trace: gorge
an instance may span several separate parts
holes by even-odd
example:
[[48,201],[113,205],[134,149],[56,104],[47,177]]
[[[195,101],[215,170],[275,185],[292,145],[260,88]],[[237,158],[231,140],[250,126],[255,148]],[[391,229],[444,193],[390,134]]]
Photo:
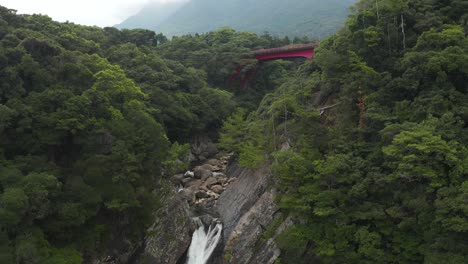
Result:
[[103,28],[56,22],[46,15],[21,15],[6,7],[0,7],[0,263],[33,264],[184,264],[188,263],[225,264],[398,263],[453,264],[468,263],[468,6],[465,0],[360,0],[355,4],[341,29],[320,41],[320,46],[286,59],[259,61],[251,51],[285,49],[312,42],[308,37],[287,37],[238,31],[229,28],[168,38],[159,32],[142,29]]

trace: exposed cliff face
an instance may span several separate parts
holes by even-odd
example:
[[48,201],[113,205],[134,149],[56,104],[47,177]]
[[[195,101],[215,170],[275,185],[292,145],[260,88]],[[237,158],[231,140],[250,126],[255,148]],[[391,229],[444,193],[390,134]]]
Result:
[[149,230],[141,251],[140,257],[137,263],[185,263],[186,256],[192,240],[192,235],[196,228],[192,219],[197,216],[208,227],[214,219],[221,222],[223,227],[222,238],[211,257],[209,263],[215,264],[234,263],[238,264],[257,263],[261,264],[274,263],[281,253],[275,241],[275,237],[290,225],[291,221],[287,219],[282,215],[274,201],[274,190],[269,190],[272,178],[268,165],[258,169],[247,169],[239,167],[235,161],[228,164],[231,154],[218,154],[212,159],[206,160],[216,150],[206,140],[200,139],[197,143],[192,145],[192,153],[199,165],[184,174],[175,175],[170,179],[173,184],[162,202],[165,206],[155,213],[155,222]]
[[189,208],[188,204],[174,191],[172,189],[167,195],[165,201],[162,201],[164,205],[155,215],[155,222],[148,230],[140,263],[163,264],[172,264],[177,262],[184,254],[187,250],[190,244],[192,233],[195,227],[190,217]]
[[224,237],[228,238],[237,225],[242,216],[251,209],[256,202],[262,195],[265,191],[270,177],[269,171],[265,168],[254,170],[244,169],[238,168],[236,164],[232,164],[227,171],[228,177],[236,177],[237,179],[220,197],[218,202],[217,209],[224,224]]
[[[270,192],[265,192],[245,214],[241,218],[229,236],[227,240],[225,248],[226,262],[231,263],[252,263],[252,261],[256,256],[261,263],[273,263],[280,254],[279,249],[274,245],[263,250],[266,252],[260,252],[256,246],[260,241],[264,232],[272,222],[278,209],[273,200],[273,194]],[[259,252],[263,256],[262,257],[258,256]]]
[[217,210],[224,224],[224,246],[222,255],[215,259],[214,263],[257,263],[261,264],[274,263],[281,253],[274,240],[275,236],[288,227],[291,221],[285,221],[274,201],[274,196],[273,191],[267,190],[271,180],[271,174],[267,166],[255,170],[239,168],[235,162],[227,168],[226,173],[229,177],[237,177],[237,180],[220,196],[217,206]]

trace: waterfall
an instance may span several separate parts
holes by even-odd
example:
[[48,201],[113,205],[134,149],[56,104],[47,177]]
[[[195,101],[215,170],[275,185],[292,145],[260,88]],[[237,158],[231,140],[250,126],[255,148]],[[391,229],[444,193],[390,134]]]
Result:
[[211,224],[207,231],[201,220],[197,218],[195,220],[199,227],[194,233],[192,239],[188,254],[187,264],[205,264],[209,259],[216,247],[221,237],[222,231],[222,224],[218,223]]

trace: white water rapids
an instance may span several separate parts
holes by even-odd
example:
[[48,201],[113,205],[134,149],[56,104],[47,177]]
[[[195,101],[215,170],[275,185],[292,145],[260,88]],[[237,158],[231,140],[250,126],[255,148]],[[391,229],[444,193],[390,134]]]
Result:
[[187,264],[205,264],[209,259],[216,247],[221,237],[222,231],[222,224],[218,223],[214,224],[211,224],[207,232],[204,225],[200,219],[196,219],[199,228],[194,232],[188,254]]

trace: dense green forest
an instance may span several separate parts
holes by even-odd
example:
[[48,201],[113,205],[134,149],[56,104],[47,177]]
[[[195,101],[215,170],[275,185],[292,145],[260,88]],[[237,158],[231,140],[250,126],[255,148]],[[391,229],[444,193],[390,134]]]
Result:
[[322,263],[468,263],[468,7],[468,1],[398,0],[361,0],[353,9],[353,13],[339,32],[322,43],[314,60],[306,62],[275,91],[266,95],[257,110],[251,113],[240,111],[228,119],[223,128],[220,143],[223,147],[238,152],[241,165],[255,167],[271,161],[279,190],[278,201],[284,211],[296,219],[296,225],[285,232],[277,241],[282,248],[281,263],[309,263],[313,258]]
[[[119,247],[119,241],[141,239],[165,192],[165,179],[181,165],[177,161],[192,134],[209,134],[215,137],[220,129],[219,147],[236,152],[241,165],[247,167],[272,166],[278,203],[284,214],[293,217],[295,225],[277,238],[282,251],[280,263],[301,264],[316,259],[321,263],[468,263],[468,3],[463,0],[361,0],[354,7],[345,25],[339,32],[322,42],[313,61],[281,60],[259,64],[250,58],[248,50],[308,42],[307,38],[289,39],[236,31],[226,28],[208,33],[168,38],[148,30],[125,30],[81,26],[70,23],[58,23],[42,15],[17,15],[15,11],[0,6],[0,263],[81,263],[103,254],[111,247]],[[258,69],[254,79],[243,89],[230,78],[239,65]]]
[[[16,15],[16,11],[0,7],[0,263],[79,263],[104,252],[109,247],[119,247],[119,241],[126,239],[136,241],[141,239],[151,220],[151,215],[159,205],[160,196],[165,193],[163,181],[174,169],[175,161],[185,149],[190,136],[200,133],[216,134],[224,119],[233,112],[236,105],[232,91],[238,91],[238,84],[229,82],[229,78],[241,61],[249,56],[248,49],[270,47],[289,43],[288,39],[279,39],[226,29],[202,35],[177,38],[170,42],[162,35],[146,30],[122,30],[81,26],[70,23],[56,23],[46,16],[36,15]],[[263,96],[257,91],[252,97],[250,109]],[[266,89],[267,79],[256,86]],[[212,87],[223,86],[224,90]]]
[[348,13],[348,8],[357,0],[329,0],[325,1],[317,0],[291,0],[287,1],[279,0],[225,0],[221,1],[215,0],[190,0],[188,1],[164,2],[149,2],[140,12],[117,25],[118,28],[143,28],[161,32],[168,36],[201,33],[215,30],[221,27],[230,27],[240,31],[247,31],[262,34],[268,31],[271,35],[278,36],[300,37],[305,36],[318,39],[326,37],[336,32],[343,24]]

